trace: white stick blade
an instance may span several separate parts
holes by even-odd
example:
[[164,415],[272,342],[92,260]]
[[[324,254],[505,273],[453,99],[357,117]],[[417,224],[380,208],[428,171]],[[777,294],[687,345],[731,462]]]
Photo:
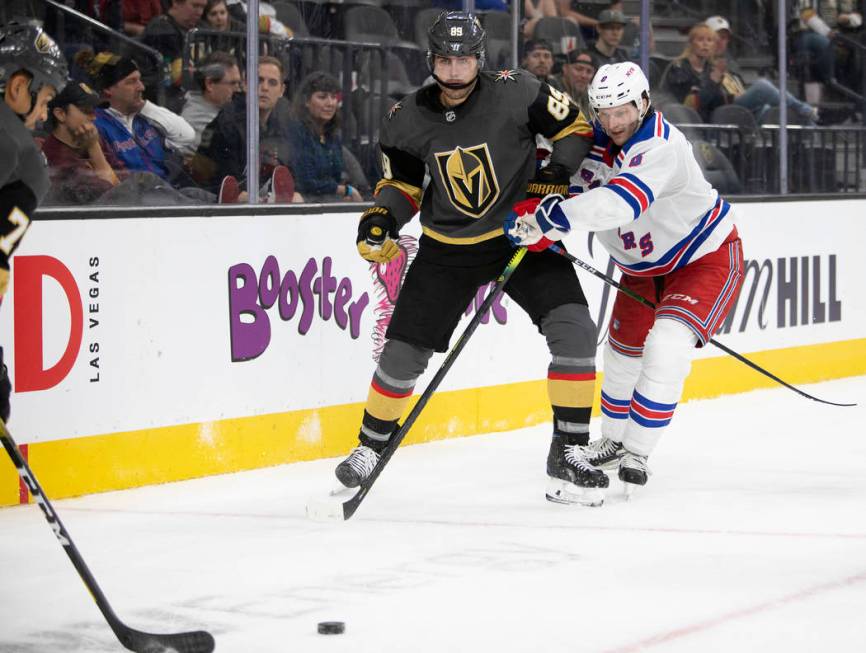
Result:
[[323,522],[344,521],[343,503],[353,497],[358,490],[341,487],[323,496],[319,496],[309,499],[306,505],[306,514],[309,519],[319,522]]

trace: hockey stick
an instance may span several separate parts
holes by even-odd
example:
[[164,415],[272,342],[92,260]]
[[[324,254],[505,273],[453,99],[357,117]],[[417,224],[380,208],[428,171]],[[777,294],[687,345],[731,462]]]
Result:
[[326,508],[320,513],[314,515],[308,505],[308,514],[314,518],[337,519],[347,520],[351,518],[426,405],[480,323],[484,315],[501,293],[504,287],[525,255],[527,250],[520,247],[514,254],[496,281],[493,287],[459,338],[451,348],[442,364],[400,427],[390,438],[370,476],[362,482],[357,493],[341,504],[339,514]]
[[214,638],[208,632],[200,631],[171,634],[152,634],[133,629],[124,624],[116,615],[75,545],[66,529],[16,445],[4,422],[0,419],[0,440],[32,495],[36,500],[50,526],[115,635],[123,646],[138,653],[211,653],[215,646]]
[[[838,403],[816,397],[788,383],[762,367],[711,337],[708,342],[760,373],[802,396],[821,403],[836,406],[848,407],[858,405],[855,403]],[[553,244],[549,249],[563,256],[570,261],[636,301],[654,310],[656,305],[642,296],[627,288],[623,287],[620,283],[581,260],[572,255],[560,246]]]

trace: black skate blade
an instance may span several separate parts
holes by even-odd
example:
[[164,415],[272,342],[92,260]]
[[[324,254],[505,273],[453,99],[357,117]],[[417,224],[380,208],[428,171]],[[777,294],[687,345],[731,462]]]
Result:
[[346,520],[344,508],[344,503],[350,500],[359,492],[360,488],[347,488],[341,485],[332,490],[326,495],[313,497],[308,500],[306,506],[306,515],[310,520],[318,522],[341,522]]

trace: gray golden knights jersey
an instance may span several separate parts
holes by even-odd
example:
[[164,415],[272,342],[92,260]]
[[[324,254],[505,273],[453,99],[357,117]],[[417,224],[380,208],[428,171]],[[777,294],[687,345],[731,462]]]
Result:
[[34,140],[31,132],[25,127],[23,122],[4,102],[0,102],[0,161],[0,188],[19,180],[25,184],[35,196],[37,202],[41,202],[49,187],[49,178],[46,159]]
[[[528,181],[536,175],[536,134],[540,134],[554,142],[571,136],[591,144],[592,129],[567,96],[522,69],[480,73],[477,86],[465,102],[451,109],[441,106],[437,84],[425,86],[394,105],[383,120],[380,137],[383,177],[376,186],[376,204],[389,207],[401,227],[419,210],[424,234],[442,242],[466,245],[481,242],[502,235],[502,224],[515,202],[524,199]],[[431,180],[421,194],[426,172]]]
[[0,269],[9,270],[9,259],[29,226],[34,211],[49,189],[49,178],[46,159],[21,119],[0,98]]

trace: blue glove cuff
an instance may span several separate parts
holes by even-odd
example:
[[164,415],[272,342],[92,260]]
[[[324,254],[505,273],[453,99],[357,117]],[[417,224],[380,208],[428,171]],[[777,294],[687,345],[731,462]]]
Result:
[[552,195],[543,199],[536,212],[536,220],[543,233],[546,234],[554,230],[567,234],[570,230],[570,224],[566,216],[560,207],[560,203],[564,198],[558,195]]

